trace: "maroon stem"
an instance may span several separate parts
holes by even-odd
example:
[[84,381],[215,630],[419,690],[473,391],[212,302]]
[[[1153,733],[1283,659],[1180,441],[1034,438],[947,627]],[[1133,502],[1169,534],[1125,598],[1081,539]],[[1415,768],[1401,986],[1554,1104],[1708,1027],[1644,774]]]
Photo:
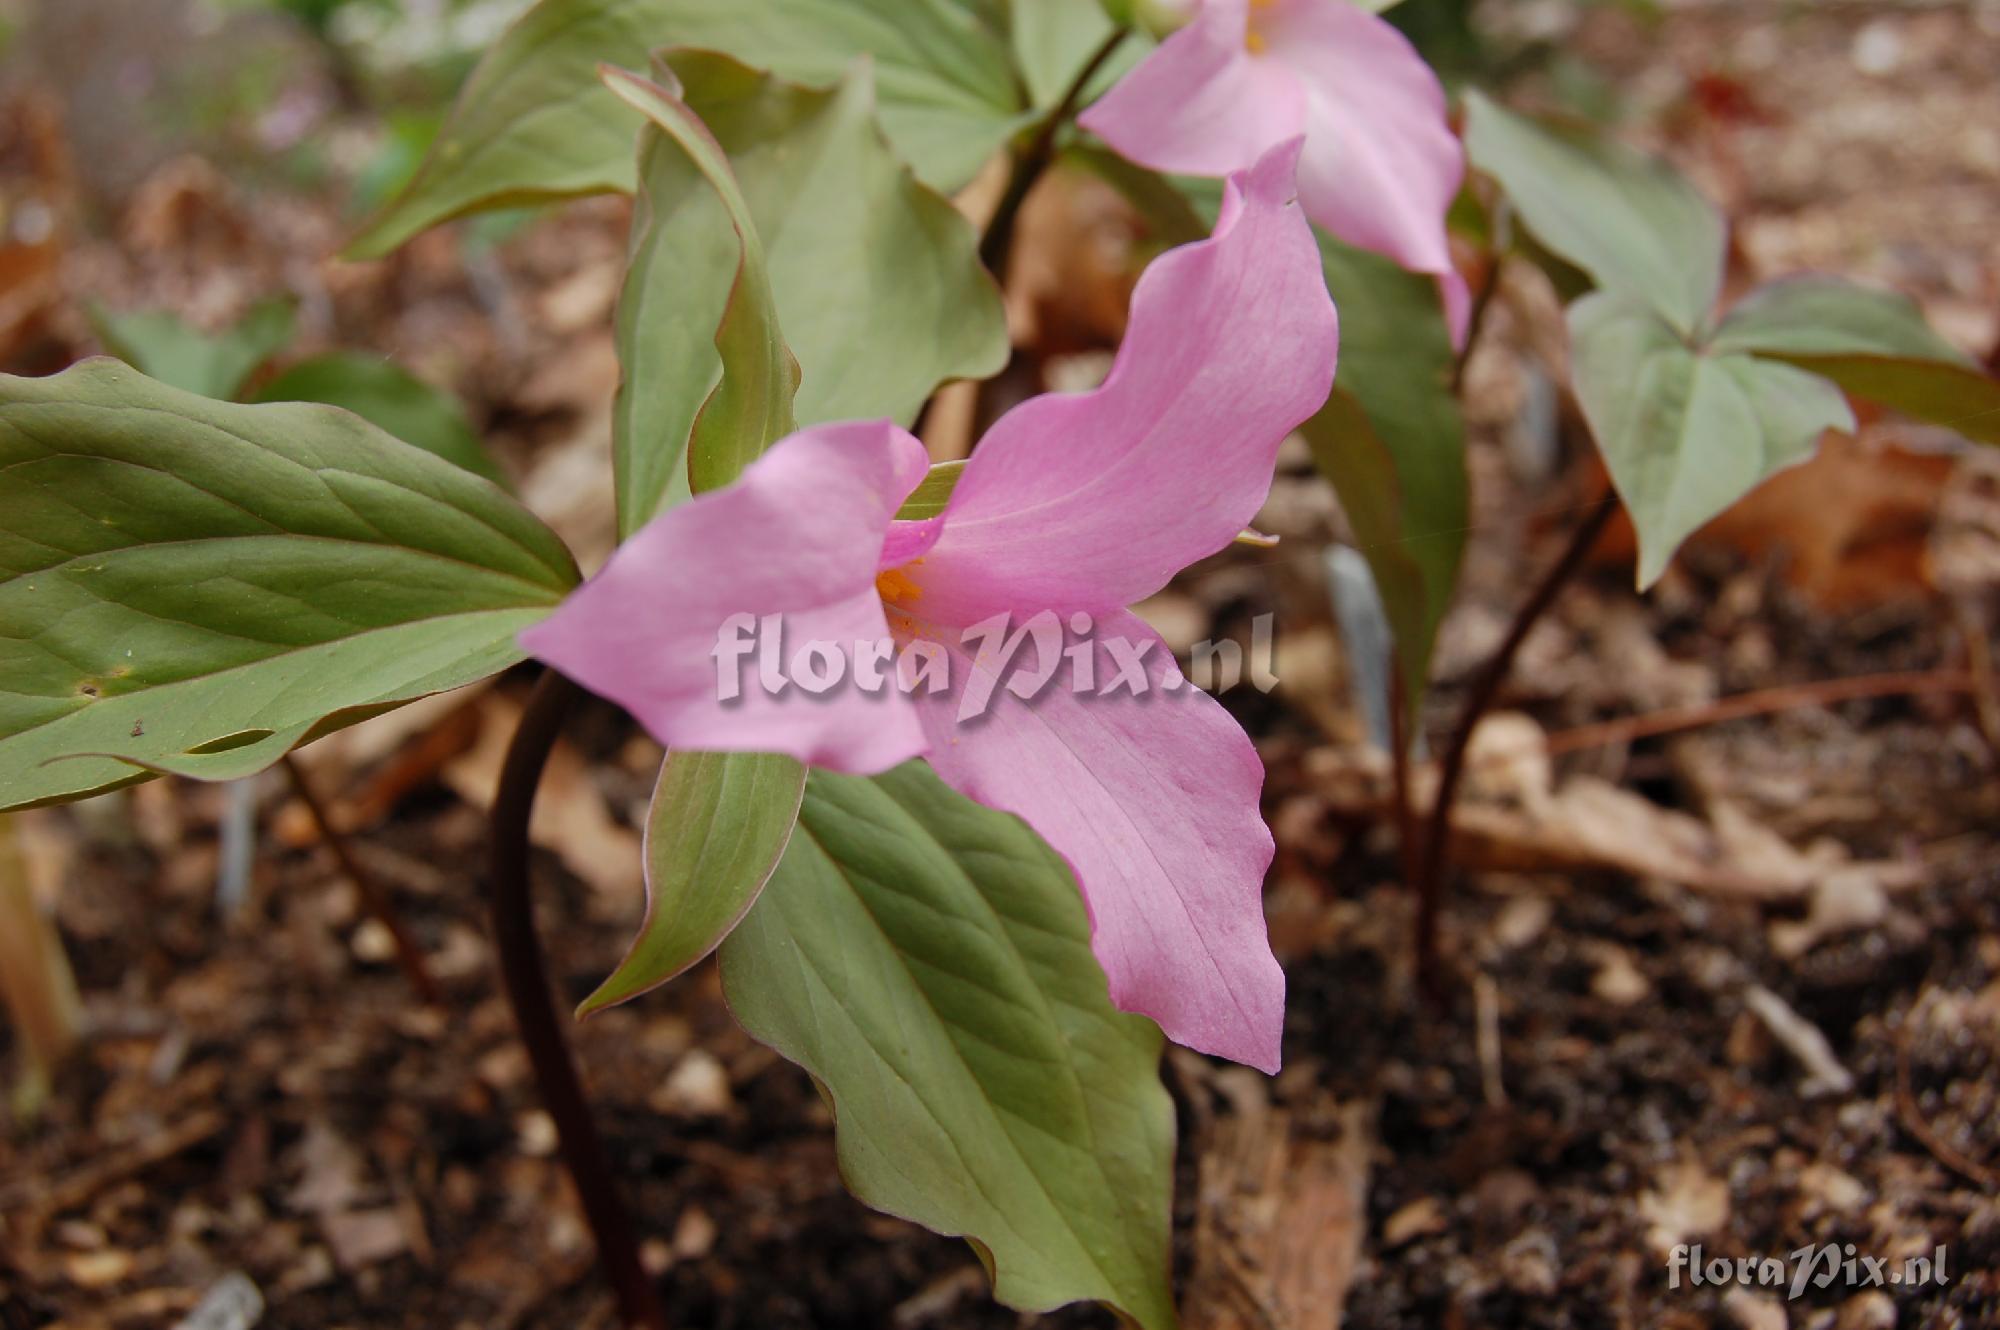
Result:
[[1404,886],[1411,891],[1416,891],[1422,871],[1411,787],[1411,770],[1413,737],[1410,731],[1412,718],[1400,662],[1392,652],[1390,688],[1390,739],[1392,750],[1392,791],[1396,832],[1400,851]]
[[630,1330],[667,1330],[668,1321],[657,1290],[641,1264],[635,1232],[595,1125],[551,995],[543,955],[534,924],[529,877],[529,821],[539,782],[564,720],[579,692],[575,685],[551,669],[538,680],[507,753],[491,812],[491,921],[503,982],[546,1109],[557,1127],[561,1156],[578,1194],[604,1270],[614,1290],[622,1322]]
[[1440,1001],[1443,993],[1438,954],[1438,932],[1445,874],[1448,868],[1451,815],[1474,732],[1494,701],[1528,635],[1582,566],[1619,505],[1615,491],[1609,489],[1573,534],[1567,548],[1517,613],[1504,640],[1477,676],[1444,752],[1437,789],[1425,832],[1423,853],[1417,860],[1417,912],[1415,922],[1414,947],[1419,988],[1434,1001]]
[[1064,124],[1073,116],[1090,83],[1130,32],[1122,26],[1112,33],[1083,67],[1053,111],[1044,120],[1031,141],[1016,158],[1006,189],[980,241],[979,256],[995,280],[1004,285],[1020,210],[1034,186],[1054,161],[1056,141]]
[[1501,273],[1502,257],[1495,252],[1488,255],[1488,268],[1481,286],[1476,293],[1469,315],[1465,340],[1454,361],[1451,379],[1451,392],[1455,398],[1462,394],[1466,376],[1473,354],[1485,326],[1490,309],[1498,291]]

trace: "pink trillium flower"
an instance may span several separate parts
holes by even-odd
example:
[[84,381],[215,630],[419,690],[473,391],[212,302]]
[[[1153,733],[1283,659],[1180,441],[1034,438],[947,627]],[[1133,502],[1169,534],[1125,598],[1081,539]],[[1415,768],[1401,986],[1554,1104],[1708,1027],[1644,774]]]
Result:
[[[1231,179],[1213,237],[1161,255],[1136,284],[1127,334],[1106,381],[1090,393],[1039,396],[1004,415],[979,444],[941,515],[921,521],[894,516],[928,471],[922,443],[887,420],[808,427],[776,443],[732,484],[671,508],[639,531],[550,618],[521,635],[526,650],[630,711],[669,749],[781,752],[833,771],[868,775],[925,755],[944,780],[979,803],[1020,816],[1068,861],[1080,883],[1114,1004],[1153,1017],[1176,1042],[1275,1072],[1279,1062],[1285,979],[1269,948],[1260,895],[1274,846],[1259,809],[1264,768],[1248,736],[1212,697],[1185,684],[1168,647],[1127,607],[1161,590],[1180,569],[1229,545],[1265,501],[1281,440],[1325,403],[1334,374],[1338,329],[1310,228],[1295,202],[1296,140]],[[971,679],[992,691],[985,714],[962,720],[959,698],[920,686],[763,689],[752,661],[740,661],[744,687],[719,686],[719,661],[747,622],[781,615],[784,660],[808,643],[935,643],[946,653],[953,693]],[[994,653],[968,644],[963,630],[1004,615],[1015,625],[1042,614],[1091,623],[1100,688],[1047,687],[1028,700],[993,684]],[[1135,653],[1147,686],[1101,686]],[[854,651],[852,678],[884,668]]]
[[1219,177],[1245,168],[1278,142],[1305,135],[1297,189],[1308,217],[1345,242],[1391,257],[1408,270],[1437,276],[1454,342],[1462,344],[1470,311],[1469,292],[1451,259],[1444,218],[1464,179],[1464,150],[1448,124],[1446,98],[1435,75],[1408,41],[1385,20],[1347,0],[1194,0],[1193,16],[1081,116],[1078,122],[1134,162],[1162,172]]

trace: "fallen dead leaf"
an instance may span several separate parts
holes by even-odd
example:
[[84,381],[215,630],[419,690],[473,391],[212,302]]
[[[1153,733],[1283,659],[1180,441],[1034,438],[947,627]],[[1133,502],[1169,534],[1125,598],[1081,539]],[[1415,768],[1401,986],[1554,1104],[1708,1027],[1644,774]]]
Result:
[[1196,1148],[1201,1161],[1194,1269],[1183,1305],[1188,1324],[1208,1330],[1261,1330],[1272,1325],[1294,1330],[1337,1330],[1349,1292],[1358,1269],[1367,1228],[1366,1203],[1372,1111],[1367,1105],[1326,1106],[1339,1123],[1338,1136],[1328,1140],[1291,1111],[1271,1109],[1260,1088],[1232,1095],[1238,1111],[1215,1119]]
[[1786,557],[1784,575],[1790,585],[1828,611],[1851,611],[1901,597],[1926,594],[1932,589],[1928,544],[1943,493],[1956,465],[1950,454],[1909,452],[1871,430],[1860,439],[1830,433],[1813,459],[1770,478],[1701,531],[1689,544],[1722,544],[1754,559],[1782,549]]
[[1808,912],[1803,921],[1781,920],[1772,923],[1768,932],[1774,952],[1787,959],[1798,958],[1829,937],[1873,927],[1888,916],[1889,900],[1877,876],[1866,867],[1854,866],[1830,872],[1814,886],[1809,897]]

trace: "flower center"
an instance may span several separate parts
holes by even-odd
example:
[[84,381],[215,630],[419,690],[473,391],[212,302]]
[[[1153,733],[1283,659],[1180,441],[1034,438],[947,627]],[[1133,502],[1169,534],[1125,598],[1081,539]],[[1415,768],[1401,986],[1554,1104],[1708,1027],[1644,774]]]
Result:
[[1257,24],[1257,17],[1260,12],[1269,10],[1275,7],[1277,0],[1249,0],[1250,16],[1245,38],[1246,49],[1252,54],[1263,54],[1267,47],[1267,41]]
[[876,579],[877,592],[885,602],[915,601],[921,597],[922,590],[904,569],[914,567],[914,563],[879,572]]

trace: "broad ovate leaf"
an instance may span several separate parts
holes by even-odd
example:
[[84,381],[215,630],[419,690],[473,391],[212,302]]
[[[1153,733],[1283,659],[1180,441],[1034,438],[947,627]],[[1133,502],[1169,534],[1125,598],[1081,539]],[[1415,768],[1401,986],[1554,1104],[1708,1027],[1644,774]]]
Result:
[[639,933],[617,970],[581,1005],[578,1015],[588,1015],[643,993],[678,976],[713,951],[745,915],[776,868],[793,832],[806,782],[805,766],[780,754],[675,752],[663,763],[646,825],[647,911]]
[[504,483],[501,471],[479,439],[455,398],[384,359],[342,350],[310,358],[291,366],[264,385],[255,396],[259,402],[317,402],[349,410],[395,437],[441,457],[494,483]]
[[254,305],[237,323],[214,335],[198,332],[169,310],[150,310],[121,313],[97,307],[90,312],[93,328],[107,351],[158,382],[217,400],[234,400],[256,369],[292,339],[295,323],[295,308],[289,299],[273,299]]
[[[793,431],[800,369],[782,334],[768,262],[756,224],[725,151],[685,101],[670,69],[655,69],[665,83],[656,83],[624,71],[605,69],[601,75],[619,99],[639,110],[651,124],[641,140],[641,160],[647,176],[647,219],[661,206],[656,181],[666,175],[666,190],[678,196],[692,183],[719,206],[734,238],[734,264],[724,264],[731,281],[718,310],[708,320],[715,363],[712,385],[694,416],[685,448],[687,484],[695,494],[727,485],[774,442]],[[682,448],[659,434],[660,422],[643,410],[655,401],[644,379],[652,370],[639,343],[647,333],[645,301],[634,301],[630,281],[620,319],[630,388],[620,409],[626,417],[614,435],[621,536],[628,534],[685,493],[677,476]],[[665,243],[645,221],[633,267],[636,272],[663,257]]]
[[1828,381],[1794,367],[1745,354],[1693,348],[1653,310],[1631,298],[1600,291],[1575,303],[1569,312],[1573,378],[1580,403],[1620,495],[1637,528],[1639,548],[1638,585],[1643,589],[1657,580],[1681,542],[1775,472],[1809,458],[1826,429],[1853,429],[1853,416],[1841,392]]
[[[1008,0],[1008,31],[1013,55],[1034,107],[1052,110],[1075,84],[1087,65],[1120,28],[1100,5],[1074,0]],[[1080,108],[1111,86],[1142,57],[1149,44],[1135,32],[1126,36],[1120,48],[1100,66],[1077,100]]]
[[[650,122],[640,141],[641,188],[632,259],[617,321],[624,378],[615,407],[613,444],[621,535],[629,535],[667,506],[732,482],[762,451],[793,430],[800,369],[781,333],[768,260],[751,206],[723,146],[687,103],[676,72],[661,64],[658,85],[618,71],[604,71],[607,84]],[[712,950],[755,900],[779,860],[794,826],[805,775],[803,764],[778,754],[675,752],[666,761],[646,818],[648,912],[630,954],[584,1009],[595,1009],[663,983]],[[691,72],[741,90],[762,88],[768,80],[721,56],[691,61]],[[715,299],[704,304],[696,294],[706,286]]]
[[92,360],[48,379],[0,378],[0,809],[73,799],[169,771],[224,779],[260,769],[302,741],[420,696],[477,681],[520,660],[515,634],[546,615],[578,579],[561,541],[498,488],[343,411],[319,405],[232,406],[163,386],[112,360]]
[[1467,94],[1466,148],[1472,165],[1497,180],[1526,225],[1549,251],[1587,272],[1601,289],[1630,296],[1651,308],[1674,329],[1691,337],[1700,331],[1720,293],[1726,238],[1724,218],[1687,180],[1667,164],[1589,129],[1540,121],[1505,110],[1477,92]]
[[928,470],[925,477],[906,499],[896,514],[897,520],[912,521],[927,520],[941,515],[949,504],[952,494],[968,463],[965,458],[934,464]]
[[[794,409],[801,424],[887,416],[907,424],[941,380],[995,374],[1008,355],[1007,329],[997,290],[978,262],[973,229],[949,202],[919,182],[895,158],[877,128],[870,71],[859,67],[833,91],[812,91],[748,69],[725,56],[679,51],[668,55],[686,104],[720,144],[749,213],[740,223],[758,234],[782,332],[803,372]],[[615,414],[616,453],[634,478],[667,468],[723,363],[712,343],[714,326],[729,295],[730,249],[738,243],[719,193],[703,184],[687,155],[648,147],[628,279],[619,310],[620,353],[626,374]],[[628,530],[650,513],[651,484],[640,482],[620,506]]]
[[1005,44],[976,0],[539,0],[487,53],[469,79],[414,181],[349,247],[354,257],[380,256],[431,225],[472,211],[599,192],[632,190],[635,182],[630,140],[640,121],[598,84],[600,62],[642,68],[652,50],[673,45],[718,51],[793,81],[824,87],[839,83],[860,56],[873,60],[881,89],[883,125],[897,151],[927,183],[950,193],[963,186],[1021,121],[1025,110]]
[[1832,380],[1851,396],[1874,402],[1985,443],[2000,443],[2000,384],[1931,329],[1916,305],[1905,298],[1825,277],[1801,277],[1774,282],[1752,293],[1732,309],[1710,342],[1710,350],[1746,353],[1791,364]]
[[1067,865],[1018,820],[975,805],[944,786],[927,765],[914,762],[873,780],[812,773],[797,833],[764,894],[721,950],[722,978],[733,1011],[752,1034],[813,1074],[832,1098],[842,1177],[866,1204],[973,1242],[992,1274],[998,1299],[1026,1312],[1084,1299],[1106,1302],[1145,1330],[1163,1330],[1176,1324],[1168,1278],[1174,1111],[1156,1076],[1162,1038],[1150,1021],[1115,1011],[1090,945],[1087,915]]

